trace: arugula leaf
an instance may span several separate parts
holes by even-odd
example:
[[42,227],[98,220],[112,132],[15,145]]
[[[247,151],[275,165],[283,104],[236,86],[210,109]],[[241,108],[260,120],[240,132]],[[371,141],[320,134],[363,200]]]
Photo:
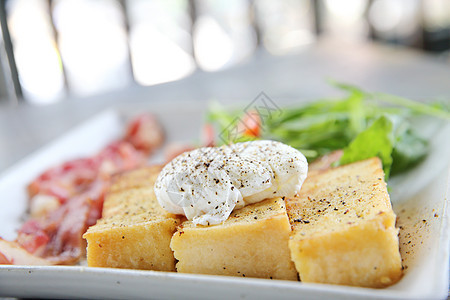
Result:
[[442,108],[444,107],[439,107],[435,105],[429,105],[422,103],[410,100],[402,97],[381,93],[373,93],[370,97],[376,98],[381,101],[394,105],[401,106],[407,108],[416,113],[429,115],[447,120],[450,120],[450,113]]
[[230,124],[231,124],[236,117],[236,113],[230,112],[218,102],[212,102],[209,106],[209,108],[208,113],[206,117],[206,121],[212,123],[216,123],[221,129],[225,128]]
[[[322,99],[306,104],[284,108],[281,114],[262,120],[259,138],[277,140],[290,145],[298,149],[311,161],[334,150],[345,149],[340,164],[352,162],[373,156],[378,156],[382,159],[385,172],[387,177],[392,166],[392,175],[402,172],[417,164],[425,157],[429,150],[427,141],[415,133],[410,121],[417,115],[426,115],[450,121],[450,103],[445,104],[425,104],[400,97],[381,93],[370,93],[352,85],[331,81],[332,85],[347,93],[344,97],[336,99]],[[209,111],[207,120],[215,124],[218,131],[218,137],[217,144],[221,144],[230,138],[222,138],[232,136],[234,142],[243,141],[256,138],[247,136],[236,131],[240,127],[235,124],[241,120],[246,112],[241,110],[229,111],[216,103],[212,105]]]
[[339,162],[340,165],[346,164],[366,159],[377,156],[382,160],[385,174],[387,180],[389,176],[392,159],[391,155],[394,147],[394,139],[392,131],[393,127],[392,121],[385,116],[381,116],[371,125],[365,130],[358,134],[354,140],[345,148],[342,156]]
[[393,161],[391,169],[391,175],[398,174],[416,165],[424,159],[429,150],[429,146],[428,142],[424,139],[418,136],[415,132],[410,129],[404,131],[401,135],[397,137],[396,143],[392,153],[392,157]]

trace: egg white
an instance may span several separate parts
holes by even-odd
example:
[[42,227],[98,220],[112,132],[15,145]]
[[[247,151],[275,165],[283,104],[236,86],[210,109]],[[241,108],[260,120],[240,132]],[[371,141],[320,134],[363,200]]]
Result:
[[220,147],[205,147],[181,154],[165,166],[159,175],[155,184],[155,194],[161,206],[169,212],[184,215],[196,224],[207,225],[219,224],[225,221],[234,209],[269,198],[286,196],[291,197],[298,193],[307,175],[308,167],[306,159],[302,153],[287,145],[274,141],[262,140],[234,144]]

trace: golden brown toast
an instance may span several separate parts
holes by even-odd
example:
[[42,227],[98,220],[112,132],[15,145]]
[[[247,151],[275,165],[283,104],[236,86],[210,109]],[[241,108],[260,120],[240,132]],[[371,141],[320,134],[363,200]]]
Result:
[[398,241],[398,231],[395,227],[396,217],[392,209],[380,160],[376,158],[366,160],[324,171],[316,171],[306,179],[298,196],[294,198],[286,199],[287,210],[293,230],[289,245],[292,257],[302,282],[313,282],[372,287],[385,287],[398,281],[402,275],[402,269]]
[[90,227],[83,237],[88,241],[87,253],[88,266],[159,270],[164,271],[175,271],[175,259],[169,246],[171,238],[177,227],[181,222],[180,217],[168,213],[160,207],[154,194],[153,185],[161,169],[159,166],[142,168],[121,174],[114,179],[109,192],[106,196],[103,211],[103,217],[95,225]]
[[105,200],[102,219],[83,236],[88,240],[88,266],[94,266],[175,271],[175,257],[179,260],[176,266],[179,272],[296,280],[298,271],[302,281],[373,287],[382,287],[395,283],[402,275],[395,216],[390,204],[380,160],[375,158],[328,170],[317,170],[311,173],[305,182],[298,197],[284,200],[280,198],[270,199],[234,211],[228,220],[219,225],[207,226],[195,225],[181,217],[167,213],[159,205],[153,191],[153,186],[161,167],[148,167],[128,172],[116,177]]
[[284,199],[279,198],[270,199],[235,210],[223,224],[207,226],[196,225],[191,222],[184,222],[172,238],[171,247],[178,262],[176,266],[178,272],[209,274],[278,279],[297,280],[297,273],[291,260],[288,245],[289,236],[291,232],[289,221],[286,212]]

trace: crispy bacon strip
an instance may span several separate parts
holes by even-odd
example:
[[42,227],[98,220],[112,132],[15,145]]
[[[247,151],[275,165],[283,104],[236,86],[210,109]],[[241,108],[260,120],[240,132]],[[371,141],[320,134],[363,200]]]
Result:
[[3,264],[12,264],[12,261],[8,259],[5,255],[0,252],[0,265]]
[[155,116],[148,114],[143,114],[138,116],[131,121],[127,129],[124,140],[134,145],[135,148],[148,154],[161,147],[164,141],[164,133],[162,128],[159,124]]
[[62,164],[46,171],[28,185],[28,192],[30,199],[37,194],[44,195],[54,196],[62,203],[66,202],[70,197],[82,190],[98,176],[99,160],[94,158],[80,158]]
[[[81,236],[88,227],[94,224],[101,215],[105,190],[108,186],[110,177],[115,173],[133,169],[146,163],[148,154],[161,145],[164,138],[162,128],[152,115],[144,114],[131,121],[123,139],[111,143],[96,155],[92,157],[72,160],[47,170],[35,179],[28,187],[30,199],[31,217],[20,229],[16,241],[0,243],[0,263],[27,264],[70,264],[78,261],[85,251],[85,243]],[[30,260],[22,260],[25,256]]]
[[29,265],[49,265],[52,264],[48,261],[32,254],[27,251],[16,243],[7,241],[0,238],[0,264],[6,264]]
[[73,197],[71,200],[66,203],[59,209],[50,214],[43,224],[46,232],[50,237],[42,256],[54,263],[61,264],[66,264],[75,262],[84,254],[85,244],[82,235],[89,226],[93,225],[100,216],[105,192],[108,182],[103,180],[97,180],[89,186],[89,188],[82,193]]

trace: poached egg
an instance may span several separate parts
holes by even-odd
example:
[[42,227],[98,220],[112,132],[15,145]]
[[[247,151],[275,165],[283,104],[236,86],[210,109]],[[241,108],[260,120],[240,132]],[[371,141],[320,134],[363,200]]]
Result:
[[159,175],[155,184],[155,193],[158,201],[165,210],[171,213],[184,215],[195,224],[208,225],[220,224],[226,220],[234,209],[241,208],[248,204],[256,203],[265,199],[284,196],[291,197],[298,193],[307,175],[308,167],[307,160],[301,152],[289,146],[279,142],[266,140],[260,140],[215,147],[203,147],[179,155],[164,167]]

